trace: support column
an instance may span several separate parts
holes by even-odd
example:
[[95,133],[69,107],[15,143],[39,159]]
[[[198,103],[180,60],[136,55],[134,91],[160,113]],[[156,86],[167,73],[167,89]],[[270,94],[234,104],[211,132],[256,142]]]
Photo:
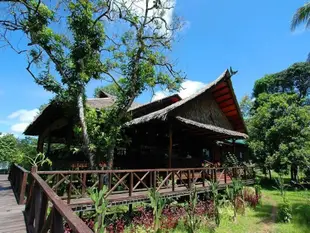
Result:
[[236,139],[233,139],[233,153],[236,157],[236,148],[235,143]]
[[48,138],[47,150],[46,154],[48,157],[50,153],[51,141],[51,133],[49,133]]
[[39,134],[37,148],[37,153],[43,153],[44,139],[41,134],[40,136]]
[[173,141],[172,137],[173,133],[172,129],[172,125],[170,123],[169,130],[169,162],[168,167],[171,168],[172,166],[172,149]]

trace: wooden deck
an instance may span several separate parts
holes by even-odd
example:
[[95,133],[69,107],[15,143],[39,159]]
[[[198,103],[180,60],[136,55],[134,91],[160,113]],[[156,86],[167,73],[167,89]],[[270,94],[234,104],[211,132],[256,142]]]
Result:
[[24,217],[23,211],[25,207],[23,206],[25,205],[18,205],[14,194],[11,187],[10,181],[8,181],[8,175],[0,175],[0,233],[27,233]]

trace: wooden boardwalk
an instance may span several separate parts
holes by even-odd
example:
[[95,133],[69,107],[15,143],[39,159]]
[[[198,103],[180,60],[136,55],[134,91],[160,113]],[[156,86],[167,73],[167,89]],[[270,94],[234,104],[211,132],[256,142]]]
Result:
[[24,217],[23,211],[25,207],[23,206],[25,205],[18,205],[11,187],[10,181],[8,181],[8,175],[0,175],[0,233],[27,233]]

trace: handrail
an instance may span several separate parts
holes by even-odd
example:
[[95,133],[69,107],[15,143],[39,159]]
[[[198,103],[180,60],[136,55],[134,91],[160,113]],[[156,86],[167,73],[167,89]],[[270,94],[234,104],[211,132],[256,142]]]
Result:
[[[145,195],[146,189],[154,188],[158,191],[163,190],[167,192],[177,193],[181,190],[191,190],[193,186],[200,188],[204,188],[208,186],[208,181],[218,181],[227,184],[233,177],[239,177],[244,180],[252,180],[255,175],[252,167],[242,166],[243,167],[236,166],[232,167],[219,167],[211,168],[207,167],[197,168],[188,168],[144,169],[116,170],[92,170],[70,171],[38,171],[37,175],[42,175],[46,183],[62,198],[67,200],[67,204],[70,204],[71,199],[83,198],[87,197],[87,188],[97,188],[101,189],[104,184],[108,189],[106,197],[110,196],[114,200],[118,198],[126,200],[137,195]],[[122,194],[118,196],[115,194]]]
[[[32,187],[29,200],[27,200],[26,211],[26,218],[28,230],[31,232],[38,232],[47,233],[50,228],[52,233],[57,233],[64,232],[63,219],[65,220],[72,230],[76,233],[93,233],[91,229],[75,214],[72,210],[47,184],[36,172],[30,172],[31,176],[33,179]],[[50,211],[49,216],[46,218],[48,202],[52,202],[52,211]]]
[[25,204],[25,200],[27,181],[29,171],[25,169],[17,164],[13,163],[11,166],[9,174],[9,179],[11,183],[12,188],[16,197],[17,201],[19,205]]
[[156,172],[177,171],[185,171],[190,170],[195,171],[199,171],[203,169],[211,170],[228,169],[226,168],[232,169],[249,168],[253,166],[235,166],[233,167],[202,167],[196,168],[169,168],[149,169],[131,169],[111,170],[78,170],[80,171],[74,170],[66,170],[46,171],[39,171],[36,173],[41,174],[49,175],[58,174],[87,174],[91,173],[96,174],[116,173],[120,173],[141,172]]

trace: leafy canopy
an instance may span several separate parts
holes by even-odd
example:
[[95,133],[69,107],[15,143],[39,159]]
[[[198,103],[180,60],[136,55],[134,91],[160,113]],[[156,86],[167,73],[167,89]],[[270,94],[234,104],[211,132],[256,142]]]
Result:
[[305,166],[309,163],[310,155],[310,110],[309,106],[301,106],[299,96],[296,94],[272,94],[262,93],[256,100],[257,106],[258,106],[250,120],[249,127],[250,137],[249,144],[253,152],[257,162],[266,167],[273,168],[277,171],[281,172],[286,172],[290,164]]

